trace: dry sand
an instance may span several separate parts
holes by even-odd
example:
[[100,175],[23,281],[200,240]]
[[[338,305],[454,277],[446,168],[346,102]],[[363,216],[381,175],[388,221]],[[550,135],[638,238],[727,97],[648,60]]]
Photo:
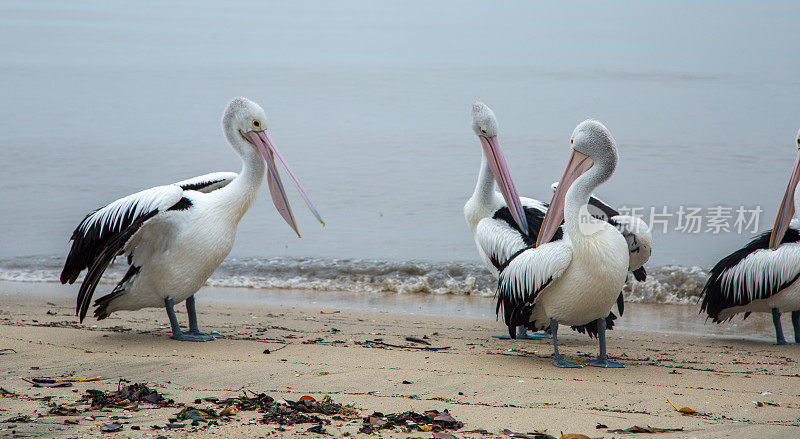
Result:
[[[138,411],[87,412],[77,416],[36,417],[49,411],[48,403],[71,404],[88,389],[115,390],[120,378],[146,383],[179,403],[193,405],[196,398],[210,397],[225,398],[246,389],[289,400],[330,395],[336,402],[353,404],[363,417],[377,410],[384,413],[446,409],[466,426],[454,436],[507,438],[502,429],[518,432],[581,433],[590,437],[735,438],[800,437],[800,347],[733,338],[616,330],[609,333],[609,354],[627,367],[623,369],[558,369],[552,365],[552,347],[548,341],[502,341],[488,337],[502,330],[500,323],[483,320],[370,313],[328,309],[257,303],[210,303],[198,297],[200,328],[214,328],[225,337],[208,343],[188,343],[171,340],[162,309],[120,313],[100,323],[87,319],[85,326],[77,324],[72,299],[39,297],[23,293],[23,284],[6,283],[0,294],[0,349],[14,349],[0,356],[0,387],[17,394],[0,400],[0,437],[96,437],[110,416],[129,416],[120,433],[104,433],[103,437],[325,437],[307,430],[309,423],[286,427],[286,431],[258,422],[262,414],[243,411],[215,427],[154,430],[151,425],[164,426],[181,408],[153,408],[143,403]],[[570,360],[585,360],[596,353],[596,341],[566,329],[560,331],[561,351]],[[373,436],[358,432],[362,420],[336,421],[324,428],[335,437],[432,437],[430,432],[383,431]],[[68,388],[34,388],[22,377],[101,376],[103,381],[78,383]],[[599,423],[618,430],[636,425],[685,429],[681,432],[657,434],[623,434],[595,428]],[[433,347],[450,347],[437,352],[366,343],[377,338],[388,344],[425,346],[404,341],[407,336],[426,337]],[[689,406],[702,414],[684,416],[666,403],[669,398],[678,407]],[[1,422],[20,415],[31,415],[36,422]],[[64,424],[65,419],[79,419],[78,425]],[[757,407],[756,401],[779,404]],[[489,433],[471,432],[483,428]]]

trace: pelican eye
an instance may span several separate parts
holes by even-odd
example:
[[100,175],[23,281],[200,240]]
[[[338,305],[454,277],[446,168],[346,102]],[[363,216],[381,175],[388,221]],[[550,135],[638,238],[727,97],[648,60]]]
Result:
[[800,146],[800,138],[798,138],[797,141],[798,146]]
[[252,123],[252,127],[255,129],[259,129],[261,128],[261,124],[259,120],[253,120]]
[[[480,128],[481,133],[485,135],[487,134],[487,132],[484,128]],[[800,140],[799,141],[800,143]]]
[[575,143],[574,142],[574,138],[571,138],[570,141],[571,144]]

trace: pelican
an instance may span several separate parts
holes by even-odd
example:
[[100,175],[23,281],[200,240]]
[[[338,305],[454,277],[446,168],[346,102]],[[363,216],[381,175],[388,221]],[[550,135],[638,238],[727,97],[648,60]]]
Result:
[[[257,104],[243,97],[236,97],[228,105],[221,120],[226,139],[243,161],[241,173],[216,172],[168,185],[153,187],[117,200],[87,215],[76,228],[71,237],[72,244],[60,278],[62,284],[73,284],[83,270],[87,269],[77,297],[76,313],[82,323],[89,308],[93,294],[105,270],[117,256],[125,254],[129,267],[122,279],[111,292],[95,301],[94,316],[100,321],[116,311],[165,306],[174,339],[199,342],[212,340],[220,334],[199,332],[197,322],[194,295],[228,255],[233,245],[238,223],[255,199],[266,170],[269,189],[275,206],[285,220],[300,237],[299,231],[274,160],[280,161],[314,215],[324,225],[321,217],[267,133],[266,117],[263,109]],[[185,299],[190,331],[182,332],[175,315],[174,306]]]
[[744,247],[723,258],[712,268],[710,276],[702,292],[701,313],[706,312],[713,322],[719,323],[731,320],[737,313],[744,313],[744,319],[754,312],[771,312],[778,346],[788,344],[784,336],[780,319],[782,312],[791,312],[795,343],[800,343],[800,252],[800,222],[793,218],[795,211],[795,190],[800,180],[800,132],[798,130],[797,141],[798,152],[787,188],[772,229],[756,237]]
[[[477,184],[472,195],[464,206],[464,215],[477,247],[480,259],[497,280],[501,268],[517,253],[535,244],[538,232],[547,210],[548,204],[531,198],[519,197],[507,166],[498,141],[498,125],[496,117],[491,109],[481,102],[474,102],[471,110],[473,131],[478,137],[483,148]],[[646,280],[646,272],[643,266],[651,255],[651,238],[648,225],[636,217],[621,214],[614,208],[592,196],[589,201],[592,214],[618,227],[628,241],[630,253],[630,270],[638,281]],[[526,326],[519,325],[516,333],[495,337],[532,339],[549,338],[548,334],[538,333],[528,334]],[[592,321],[589,325],[572,327],[578,331],[593,336],[597,334],[597,323]],[[625,311],[621,292],[617,302],[620,315]],[[612,312],[607,318],[607,327],[611,328],[616,317]],[[561,239],[563,231],[559,229],[553,239]],[[499,195],[495,189],[495,182],[501,191]],[[553,191],[557,189],[557,182],[552,185]]]
[[[528,325],[536,329],[550,328],[554,349],[554,364],[559,367],[578,367],[582,365],[565,361],[558,351],[557,333],[559,324],[574,326],[586,325],[596,320],[600,350],[598,358],[585,364],[601,367],[623,367],[618,363],[607,359],[605,341],[606,319],[625,282],[629,266],[629,250],[627,240],[616,227],[589,214],[587,204],[593,191],[612,176],[617,164],[617,152],[614,140],[605,126],[594,120],[587,120],[578,125],[573,132],[571,156],[542,223],[535,247],[523,250],[513,257],[501,271],[498,286],[497,311],[503,310],[505,322],[511,334],[515,326]],[[550,242],[559,230],[563,230],[563,239]]]

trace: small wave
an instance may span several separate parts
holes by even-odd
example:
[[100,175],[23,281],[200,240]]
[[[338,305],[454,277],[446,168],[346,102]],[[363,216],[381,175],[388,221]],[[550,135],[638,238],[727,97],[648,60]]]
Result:
[[[451,262],[393,261],[358,259],[276,258],[231,258],[225,261],[207,282],[209,286],[323,291],[345,291],[361,293],[438,294],[481,296],[490,297],[494,295],[495,280],[481,264],[469,262]],[[626,301],[637,302],[688,304],[696,303],[709,272],[699,267],[674,266],[648,267],[648,279],[643,282],[634,281],[631,275],[623,290]],[[55,256],[33,256],[0,261],[0,280],[24,282],[58,282],[64,258]],[[109,267],[103,278],[104,284],[115,284],[123,275],[128,266],[121,261]]]

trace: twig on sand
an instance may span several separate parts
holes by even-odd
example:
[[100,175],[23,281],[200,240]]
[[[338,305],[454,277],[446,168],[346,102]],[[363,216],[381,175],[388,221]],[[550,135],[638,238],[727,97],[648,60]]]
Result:
[[11,353],[15,353],[16,355],[17,351],[15,349],[9,348],[0,348],[0,355]]
[[358,344],[371,344],[389,347],[421,350],[434,351],[445,350],[450,348],[450,346],[439,347],[427,346],[400,345],[386,343],[381,341],[373,340],[367,340],[364,342]]

